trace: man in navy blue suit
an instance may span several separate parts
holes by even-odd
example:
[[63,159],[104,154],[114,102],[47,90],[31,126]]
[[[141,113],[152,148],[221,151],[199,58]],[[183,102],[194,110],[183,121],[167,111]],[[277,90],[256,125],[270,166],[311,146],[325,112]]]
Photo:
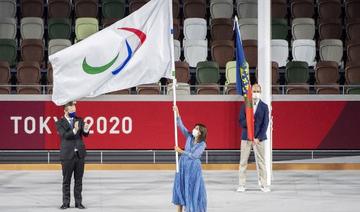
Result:
[[242,192],[246,191],[245,185],[246,181],[246,171],[249,157],[252,147],[254,150],[258,174],[260,189],[264,192],[269,192],[270,188],[267,186],[267,182],[266,169],[264,157],[264,142],[267,138],[266,132],[269,124],[269,112],[268,105],[261,101],[261,87],[257,84],[252,85],[253,99],[254,123],[254,140],[252,141],[248,139],[247,132],[247,126],[245,108],[245,104],[242,105],[240,112],[240,117],[239,121],[242,129],[241,154],[240,158],[239,177],[239,186],[237,190],[238,192]]

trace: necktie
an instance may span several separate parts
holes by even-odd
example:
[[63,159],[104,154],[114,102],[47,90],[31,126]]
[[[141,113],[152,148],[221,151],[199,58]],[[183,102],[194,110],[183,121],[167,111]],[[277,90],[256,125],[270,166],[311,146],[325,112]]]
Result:
[[74,126],[74,119],[72,117],[70,120],[70,124],[73,129]]

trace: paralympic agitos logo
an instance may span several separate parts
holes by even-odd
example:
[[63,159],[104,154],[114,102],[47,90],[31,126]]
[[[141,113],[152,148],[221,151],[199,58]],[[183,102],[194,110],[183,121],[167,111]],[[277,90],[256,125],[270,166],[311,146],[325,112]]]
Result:
[[[127,52],[127,56],[123,62],[116,68],[112,71],[112,75],[116,75],[122,71],[123,69],[131,59],[133,55],[140,47],[145,41],[146,39],[146,34],[143,32],[137,29],[133,28],[128,28],[124,27],[126,28],[118,28],[118,30],[123,30],[128,31],[133,33],[139,38],[140,42],[137,46],[135,50],[132,49],[127,39],[125,41]],[[96,67],[92,66],[87,63],[86,56],[83,60],[82,67],[84,71],[85,72],[89,74],[98,74],[103,72],[109,69],[118,59],[120,52],[118,52],[109,62],[104,65]]]

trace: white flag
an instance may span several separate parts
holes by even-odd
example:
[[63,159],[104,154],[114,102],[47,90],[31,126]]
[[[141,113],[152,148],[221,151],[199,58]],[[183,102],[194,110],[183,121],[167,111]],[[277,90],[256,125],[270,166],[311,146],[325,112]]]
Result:
[[152,0],[135,12],[125,18],[106,28],[96,33],[74,45],[52,55],[49,58],[53,68],[54,85],[53,90],[52,101],[57,105],[63,105],[70,101],[77,100],[84,97],[93,97],[110,92],[130,88],[142,84],[146,84],[158,82],[161,77],[172,78],[171,74],[174,69],[173,53],[172,16],[172,0]]

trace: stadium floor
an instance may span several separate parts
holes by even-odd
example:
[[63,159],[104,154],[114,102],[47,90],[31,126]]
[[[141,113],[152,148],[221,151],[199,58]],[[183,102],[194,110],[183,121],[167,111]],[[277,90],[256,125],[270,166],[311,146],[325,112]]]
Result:
[[[262,193],[256,185],[257,179],[255,171],[248,171],[248,191],[244,193],[236,193],[237,171],[203,171],[208,195],[208,212],[239,212],[244,211],[248,212],[257,211],[295,212],[314,211],[338,212],[357,211],[360,206],[359,198],[360,194],[360,171],[275,171],[273,184],[271,193]],[[172,187],[174,171],[85,171],[83,197],[83,204],[87,207],[86,211],[103,212],[125,212],[130,211],[139,212],[144,211],[148,212],[177,211],[171,203]],[[61,171],[0,171],[0,212],[7,212],[58,211],[61,203]],[[70,211],[77,211],[72,200]]]

